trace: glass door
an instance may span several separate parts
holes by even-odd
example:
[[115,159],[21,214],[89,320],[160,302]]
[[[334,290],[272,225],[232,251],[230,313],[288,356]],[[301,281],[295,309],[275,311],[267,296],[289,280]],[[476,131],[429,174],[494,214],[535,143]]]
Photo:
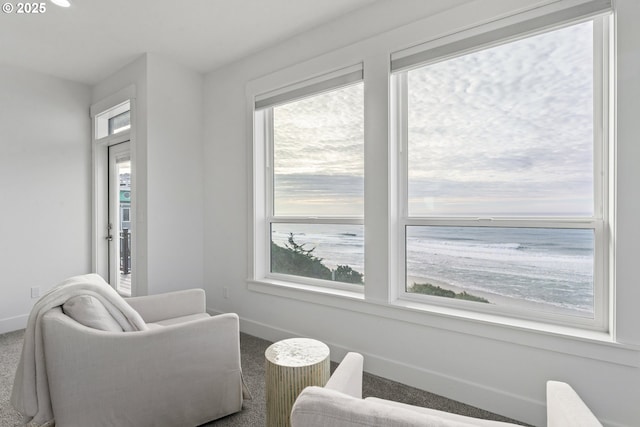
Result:
[[131,158],[130,141],[109,146],[109,172],[108,185],[109,201],[108,206],[109,214],[107,239],[109,243],[109,282],[122,296],[131,296],[132,261],[131,257],[132,225]]

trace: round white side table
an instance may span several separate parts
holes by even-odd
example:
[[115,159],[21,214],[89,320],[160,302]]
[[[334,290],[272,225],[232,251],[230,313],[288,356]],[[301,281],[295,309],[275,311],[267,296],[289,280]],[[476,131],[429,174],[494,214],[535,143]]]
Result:
[[306,338],[294,338],[280,341],[269,346],[265,352],[266,364],[266,393],[267,427],[290,427],[290,415],[293,404],[300,393],[306,386],[324,386],[330,377],[330,351],[327,345],[319,341]]

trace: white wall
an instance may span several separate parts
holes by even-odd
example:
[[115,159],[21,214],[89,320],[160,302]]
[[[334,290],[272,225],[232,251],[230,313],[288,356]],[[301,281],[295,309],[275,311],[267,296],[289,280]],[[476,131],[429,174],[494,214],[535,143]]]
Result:
[[2,65],[0,71],[0,333],[23,328],[32,305],[36,301],[30,297],[30,287],[41,287],[41,294],[68,276],[90,272],[91,265],[90,240],[90,208],[91,166],[89,105],[90,101],[90,87],[38,73]]
[[203,146],[203,76],[156,54],[148,54],[148,141],[147,145],[148,179],[148,232],[149,288],[152,293],[203,286],[204,258],[203,207],[204,203]]
[[203,286],[203,163],[202,146],[203,122],[203,76],[157,54],[144,54],[93,88],[93,103],[97,102],[131,85],[135,85],[136,99],[136,114],[133,154],[136,197],[136,220],[134,231],[137,235],[135,260],[136,294],[143,295]]
[[[547,379],[567,380],[577,389],[605,425],[618,426],[640,425],[640,360],[639,343],[640,310],[635,309],[635,301],[640,300],[637,272],[632,263],[638,259],[637,243],[640,239],[640,228],[633,224],[640,216],[640,200],[635,197],[640,171],[637,167],[640,127],[638,119],[640,30],[636,24],[640,18],[640,8],[635,0],[618,0],[619,88],[622,93],[618,100],[618,218],[616,310],[614,314],[618,343],[607,343],[587,338],[572,338],[561,333],[539,333],[524,327],[510,327],[491,322],[481,323],[454,317],[400,310],[381,304],[328,297],[308,297],[303,292],[257,291],[248,289],[248,222],[250,215],[250,136],[247,131],[246,85],[253,80],[295,64],[313,64],[316,57],[338,49],[336,56],[351,57],[359,53],[368,60],[367,54],[392,39],[408,41],[422,30],[424,39],[437,33],[437,29],[465,27],[483,14],[492,13],[496,16],[537,2],[522,0],[479,0],[452,12],[448,12],[358,42],[359,38],[372,36],[368,25],[380,25],[381,32],[390,29],[374,19],[365,22],[357,13],[207,75],[205,85],[205,277],[211,311],[235,311],[240,315],[242,331],[273,340],[295,335],[315,337],[329,343],[334,361],[351,349],[365,354],[365,367],[368,371],[537,425],[544,425],[544,386]],[[399,21],[397,2],[377,4],[374,17],[385,16],[384,7]],[[410,9],[405,22],[415,21],[420,11]],[[223,288],[229,289],[229,298],[223,298]]]
[[[617,243],[616,272],[618,285],[616,289],[616,298],[618,313],[640,313],[636,304],[640,299],[640,278],[638,274],[638,262],[640,258],[640,227],[637,222],[640,217],[640,200],[638,188],[640,181],[640,168],[638,167],[640,159],[640,82],[640,30],[638,23],[640,16],[640,2],[629,0],[618,0],[617,29],[618,54],[617,61],[617,135],[618,139],[617,154],[618,181],[617,212]],[[637,315],[618,318],[617,330],[619,341],[640,344],[640,320]],[[640,415],[637,422],[640,426]]]

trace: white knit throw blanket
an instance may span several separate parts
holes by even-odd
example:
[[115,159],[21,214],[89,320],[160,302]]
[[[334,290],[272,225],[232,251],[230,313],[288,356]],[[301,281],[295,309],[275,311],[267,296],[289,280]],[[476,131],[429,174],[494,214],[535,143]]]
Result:
[[53,288],[39,299],[34,305],[30,314],[25,332],[22,353],[16,373],[12,391],[11,402],[15,409],[25,417],[25,421],[29,427],[46,427],[54,425],[53,415],[46,371],[41,324],[42,316],[51,309],[63,305],[68,299],[81,295],[89,295],[98,299],[104,306],[124,331],[146,330],[147,326],[138,313],[107,283],[98,274],[88,274],[67,279]]

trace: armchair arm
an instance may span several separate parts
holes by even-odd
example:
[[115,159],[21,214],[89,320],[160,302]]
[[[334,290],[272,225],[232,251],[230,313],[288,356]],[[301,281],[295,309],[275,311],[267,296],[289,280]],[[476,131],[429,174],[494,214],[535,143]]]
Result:
[[126,298],[126,302],[135,310],[137,311],[146,323],[156,322],[167,319],[206,312],[206,298],[204,289],[189,289],[184,290],[154,295]]
[[555,381],[547,381],[547,422],[548,427],[602,427],[602,425],[570,385],[563,382]]
[[335,390],[349,395],[353,397],[361,399],[362,395],[363,358],[361,354],[353,352],[349,352],[335,370],[334,372],[325,386],[325,388]]
[[169,426],[176,425],[197,425],[239,410],[242,404],[241,377],[238,316],[231,313],[139,332],[106,332],[84,327],[63,314],[51,311],[43,323],[43,335],[50,392],[56,425],[117,425],[124,426],[147,425]]

